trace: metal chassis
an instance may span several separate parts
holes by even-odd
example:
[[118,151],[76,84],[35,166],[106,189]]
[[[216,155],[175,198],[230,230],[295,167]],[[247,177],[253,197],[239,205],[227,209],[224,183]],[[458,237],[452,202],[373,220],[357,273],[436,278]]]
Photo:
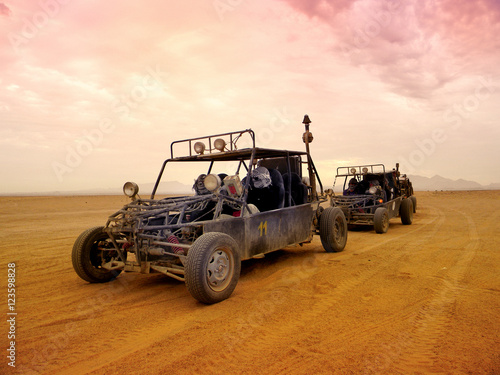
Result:
[[[327,198],[313,162],[308,153],[282,150],[260,149],[255,147],[255,135],[252,130],[228,133],[173,142],[171,146],[171,158],[164,161],[150,199],[135,200],[110,216],[105,226],[105,230],[119,255],[119,259],[106,263],[103,267],[110,270],[120,270],[145,273],[158,272],[184,282],[184,266],[188,255],[176,253],[173,249],[178,248],[189,250],[196,238],[192,242],[178,243],[168,242],[166,238],[160,234],[165,230],[173,233],[184,230],[197,235],[208,232],[219,232],[231,235],[237,241],[242,261],[254,257],[294,244],[309,242],[317,231],[317,221],[314,216],[319,214],[319,204],[326,202]],[[168,162],[210,161],[209,174],[215,161],[220,160],[241,161],[238,170],[243,164],[248,174],[254,169],[254,160],[261,158],[286,157],[288,172],[290,172],[290,156],[305,156],[320,187],[320,195],[309,192],[309,202],[298,206],[292,206],[289,199],[289,207],[257,213],[246,217],[225,218],[221,213],[224,205],[229,204],[241,207],[242,214],[247,207],[249,177],[245,183],[243,195],[239,198],[214,194],[205,196],[188,196],[155,200],[154,196]],[[186,222],[186,218],[189,213],[189,208],[207,202],[215,203],[214,219]],[[208,155],[192,155],[191,148],[194,140],[209,139]],[[174,222],[157,225],[145,224],[147,218],[169,216],[168,211],[177,211]],[[230,136],[228,151],[216,152],[212,147],[212,138]],[[236,142],[246,133],[250,134],[253,148],[237,150]],[[174,157],[174,144],[187,143],[190,151],[188,156]],[[165,251],[158,256],[154,253],[151,261],[140,244],[145,242],[157,252]],[[126,261],[127,246],[133,246],[136,260]]]
[[392,200],[378,204],[373,204],[375,197],[370,195],[355,195],[353,196],[337,196],[333,197],[333,206],[341,208],[344,213],[346,220],[349,225],[374,225],[373,221],[375,210],[380,207],[385,207],[388,211],[388,215],[389,219],[399,216],[399,210],[403,197],[398,197]]
[[[388,211],[388,215],[389,219],[400,215],[399,211],[402,200],[407,196],[401,195],[385,202],[376,204],[376,196],[372,195],[361,194],[352,196],[336,195],[332,196],[331,201],[331,205],[342,209],[349,225],[373,225],[374,214],[376,209],[380,207],[385,207]],[[384,164],[370,164],[368,165],[359,165],[342,167],[338,167],[334,183],[334,187],[339,177],[344,177],[342,192],[346,189],[346,185],[349,178],[366,175],[386,175],[387,173]],[[396,179],[399,186],[399,164],[396,164]],[[397,191],[401,190],[397,186]]]

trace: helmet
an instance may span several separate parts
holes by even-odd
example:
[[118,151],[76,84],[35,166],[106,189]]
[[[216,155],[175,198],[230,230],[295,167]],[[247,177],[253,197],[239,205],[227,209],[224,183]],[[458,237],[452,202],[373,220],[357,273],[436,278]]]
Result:
[[258,167],[252,171],[251,178],[253,187],[259,189],[267,187],[271,185],[271,177],[268,169],[264,167]]
[[201,195],[210,194],[210,191],[205,187],[204,182],[206,175],[207,174],[200,174],[197,179],[196,179],[194,184],[193,187],[196,193],[196,195]]

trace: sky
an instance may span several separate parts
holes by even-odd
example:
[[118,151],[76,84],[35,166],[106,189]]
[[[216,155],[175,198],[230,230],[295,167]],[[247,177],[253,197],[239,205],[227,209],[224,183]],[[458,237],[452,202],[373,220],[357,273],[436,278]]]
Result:
[[[500,0],[190,0],[110,1],[84,0],[0,1],[0,194],[9,194],[105,188],[115,188],[119,194],[124,181],[154,182],[163,161],[169,157],[170,143],[175,140],[252,128],[259,147],[304,150],[302,116],[309,114],[314,140],[310,150],[324,185],[333,184],[337,166],[383,163],[390,169],[399,161],[402,173],[472,180],[485,185],[500,182]],[[196,176],[186,171],[165,177],[190,184]]]

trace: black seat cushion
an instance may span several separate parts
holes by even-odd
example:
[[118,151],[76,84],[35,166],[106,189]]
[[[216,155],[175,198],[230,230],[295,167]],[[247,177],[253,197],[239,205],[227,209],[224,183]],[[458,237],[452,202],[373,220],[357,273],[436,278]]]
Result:
[[307,202],[307,186],[302,183],[300,176],[296,173],[291,173],[291,175],[284,173],[283,178],[285,189],[285,206],[289,206],[289,197],[291,197],[291,205],[298,205],[303,204]]

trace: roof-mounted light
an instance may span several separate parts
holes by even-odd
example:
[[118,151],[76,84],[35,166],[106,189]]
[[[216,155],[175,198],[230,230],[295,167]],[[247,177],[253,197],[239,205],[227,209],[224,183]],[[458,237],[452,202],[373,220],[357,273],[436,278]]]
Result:
[[356,168],[351,168],[350,171],[350,173],[354,175],[355,173],[356,175]]
[[219,138],[214,141],[214,147],[219,151],[224,151],[226,144],[225,140],[221,138]]
[[362,170],[363,174],[367,174],[368,172],[368,168],[366,167],[365,166]]
[[202,142],[196,142],[194,145],[194,151],[198,154],[200,155],[203,154],[206,148],[204,143]]

